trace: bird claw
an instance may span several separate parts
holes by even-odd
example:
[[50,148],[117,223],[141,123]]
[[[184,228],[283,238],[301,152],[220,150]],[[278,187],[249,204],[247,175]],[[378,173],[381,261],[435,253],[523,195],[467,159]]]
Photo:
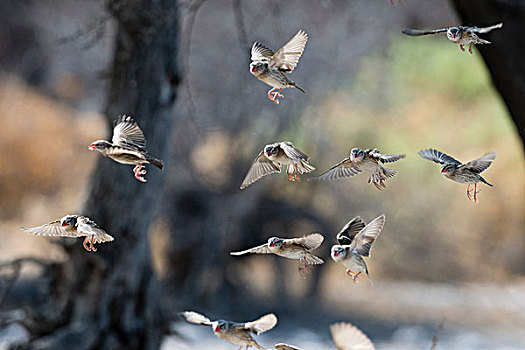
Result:
[[459,46],[460,46],[461,51],[463,51],[464,53],[465,49],[464,47],[461,43]]
[[[303,259],[299,259],[298,262],[298,271],[301,278],[306,279],[308,275],[312,273],[312,266],[306,263]],[[301,262],[303,262],[303,266],[301,268]]]
[[354,284],[358,283],[358,276],[362,273],[360,272],[356,274],[353,276],[353,282]]
[[475,203],[479,203],[477,201],[477,195],[481,190],[482,189],[477,189],[477,185],[476,183],[474,189],[470,189],[470,186],[472,185],[468,185],[466,195],[467,193],[467,198]]
[[137,165],[133,170],[136,179],[144,183],[148,181],[143,177],[139,175],[145,175],[147,172],[146,168],[143,165],[139,166]]
[[272,88],[268,93],[268,98],[276,104],[279,104],[279,100],[276,98],[280,97],[284,97],[285,96],[281,94],[282,89],[281,89],[277,91],[273,91],[277,88]]
[[473,54],[472,47],[473,43],[470,43],[469,48],[468,50],[471,55]]
[[86,251],[91,251],[91,248],[89,244],[88,246],[89,240],[87,236],[86,237],[83,242],[83,246]]

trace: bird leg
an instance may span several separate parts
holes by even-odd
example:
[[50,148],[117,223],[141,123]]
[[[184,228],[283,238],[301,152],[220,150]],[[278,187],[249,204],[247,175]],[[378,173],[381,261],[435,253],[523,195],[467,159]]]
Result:
[[471,42],[469,46],[469,49],[468,50],[470,54],[473,54],[472,47],[473,43]]
[[285,96],[280,93],[283,90],[281,89],[277,90],[279,91],[274,91],[278,88],[273,88],[269,91],[268,92],[268,98],[272,101],[277,104],[279,104],[279,99],[278,101],[277,97],[283,97]]
[[88,246],[89,238],[87,235],[83,242],[84,249],[88,251],[91,251],[91,248]]
[[[471,184],[469,184],[467,188],[467,195],[468,199],[477,203],[477,199],[476,195],[481,191],[479,190],[477,190],[477,184],[474,184],[474,189],[470,189]],[[472,195],[473,192],[473,197]]]
[[294,176],[293,178],[294,169],[295,171],[294,165],[291,164],[287,166],[287,170],[286,170],[288,178],[291,181],[295,181]]
[[358,279],[357,281],[358,276],[362,273],[360,272],[359,272],[353,276],[353,282],[354,284],[358,283]]
[[136,179],[142,182],[147,182],[147,180],[143,177],[140,175],[145,175],[147,171],[144,165],[137,165],[133,170]]
[[95,247],[94,236],[91,236],[91,238],[89,242],[90,242],[90,245],[91,251],[95,252],[98,250]]
[[301,180],[299,176],[297,175],[298,173],[297,165],[295,163],[294,165],[294,176],[295,180],[298,180],[296,181],[301,182]]
[[355,272],[349,268],[346,270],[346,272],[349,276],[353,278],[356,273],[357,272]]
[[477,193],[478,193],[482,190],[481,189],[477,190],[477,184],[476,182],[474,189],[474,194],[473,199],[474,197],[474,202],[477,203],[477,195],[476,197]]
[[[306,274],[310,274],[312,270],[312,267],[306,263],[306,258],[304,257],[298,260],[298,271],[300,276],[304,279],[306,279]],[[301,262],[303,262],[303,267],[301,267]]]
[[458,45],[460,46],[461,51],[463,51],[464,53],[465,49],[464,47],[463,44]]

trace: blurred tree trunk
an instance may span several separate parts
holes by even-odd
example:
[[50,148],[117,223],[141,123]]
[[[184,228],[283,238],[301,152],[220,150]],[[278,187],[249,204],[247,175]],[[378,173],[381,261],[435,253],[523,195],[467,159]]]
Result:
[[[38,312],[45,321],[33,325],[33,330],[38,329],[41,336],[32,341],[31,348],[51,349],[157,349],[160,345],[164,323],[161,311],[159,284],[152,270],[148,239],[148,230],[156,212],[166,171],[148,166],[147,183],[140,183],[134,178],[131,167],[118,164],[111,160],[99,156],[81,213],[90,217],[115,238],[115,242],[98,245],[98,253],[87,253],[79,242],[66,248],[70,256],[66,263],[55,265],[48,275],[51,277],[51,297],[48,305],[44,305]],[[118,23],[114,57],[106,114],[108,121],[108,136],[114,119],[120,114],[128,114],[134,117],[144,131],[150,153],[162,159],[167,157],[170,140],[174,102],[179,78],[176,63],[178,33],[177,12],[177,0],[116,0],[109,3],[109,8]]]
[[521,0],[452,0],[463,23],[479,26],[491,25],[503,21],[503,28],[491,34],[491,45],[486,47],[481,44],[478,48],[491,74],[494,84],[501,95],[520,134],[522,141],[525,147],[525,36],[524,32],[525,16],[525,2]]

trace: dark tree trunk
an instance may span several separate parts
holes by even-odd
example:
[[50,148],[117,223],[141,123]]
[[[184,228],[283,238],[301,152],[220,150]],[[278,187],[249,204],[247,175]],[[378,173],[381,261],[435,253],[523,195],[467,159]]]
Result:
[[[115,238],[114,242],[98,245],[98,253],[85,252],[80,244],[66,247],[70,256],[66,263],[56,265],[51,272],[53,297],[49,305],[38,311],[41,316],[46,318],[45,325],[36,323],[32,326],[45,335],[33,341],[30,348],[60,349],[157,349],[161,341],[164,320],[161,313],[159,283],[153,274],[148,241],[148,231],[156,212],[166,171],[148,166],[147,183],[141,183],[134,179],[131,167],[118,164],[107,158],[100,157],[91,179],[82,213],[90,217]],[[165,160],[168,153],[176,92],[179,77],[176,65],[178,30],[176,0],[128,0],[110,2],[109,7],[118,22],[115,52],[106,114],[108,122],[108,135],[114,119],[120,114],[129,114],[135,118],[145,133],[150,154]],[[48,310],[54,310],[51,318]]]
[[486,47],[482,45],[478,46],[484,60],[491,74],[494,84],[501,95],[517,128],[522,140],[525,146],[525,36],[524,32],[525,24],[525,2],[521,0],[452,0],[463,23],[479,26],[491,25],[503,21],[503,29],[493,32],[490,36],[492,44]]

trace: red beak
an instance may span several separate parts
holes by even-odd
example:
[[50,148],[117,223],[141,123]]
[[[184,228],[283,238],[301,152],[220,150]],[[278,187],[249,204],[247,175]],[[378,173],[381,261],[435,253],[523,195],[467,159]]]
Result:
[[96,146],[94,146],[93,144],[89,146],[89,150],[95,150]]
[[340,255],[336,252],[334,252],[334,257],[338,257],[336,256]]
[[219,332],[220,330],[218,326],[216,326],[214,330],[214,332]]
[[257,71],[256,67],[252,67],[251,72],[253,73]]
[[272,243],[268,246],[273,247],[274,247],[274,244]]
[[63,224],[62,222],[62,227],[64,227],[68,225],[64,222]]
[[446,169],[444,169],[443,168],[442,173],[446,173]]

